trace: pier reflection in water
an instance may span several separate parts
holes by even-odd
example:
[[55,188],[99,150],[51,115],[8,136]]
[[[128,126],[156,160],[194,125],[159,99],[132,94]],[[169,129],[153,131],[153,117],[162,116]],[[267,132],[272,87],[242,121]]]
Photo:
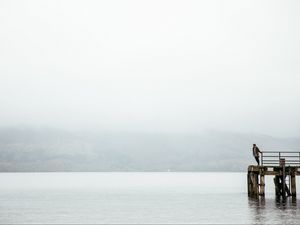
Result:
[[259,198],[254,198],[248,197],[248,206],[250,211],[251,219],[253,224],[299,224],[299,210],[300,200],[293,198],[287,198],[286,202],[284,202],[280,199],[276,199],[276,197],[268,196],[268,198],[261,197]]

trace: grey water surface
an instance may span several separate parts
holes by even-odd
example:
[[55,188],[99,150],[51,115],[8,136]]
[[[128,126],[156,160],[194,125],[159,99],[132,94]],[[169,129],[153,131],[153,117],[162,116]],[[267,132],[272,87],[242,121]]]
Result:
[[247,195],[246,173],[227,173],[223,172],[217,173],[160,172],[150,173],[117,172],[109,173],[75,173],[0,173],[1,182],[0,189],[0,224],[298,224],[300,220],[300,201],[293,202],[289,199],[285,205],[275,201],[272,178],[268,177],[266,181],[266,198],[262,200],[249,199]]

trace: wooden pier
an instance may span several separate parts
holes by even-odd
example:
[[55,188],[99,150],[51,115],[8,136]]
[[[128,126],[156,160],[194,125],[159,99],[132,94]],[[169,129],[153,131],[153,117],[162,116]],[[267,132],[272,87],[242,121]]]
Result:
[[260,161],[261,159],[261,165],[252,165],[248,166],[248,174],[247,178],[248,188],[248,196],[253,197],[265,196],[265,176],[269,175],[274,176],[274,180],[275,192],[277,198],[282,198],[283,201],[285,201],[287,197],[291,196],[295,200],[297,195],[296,190],[296,176],[300,176],[300,152],[281,152],[269,151],[265,151],[261,153]]

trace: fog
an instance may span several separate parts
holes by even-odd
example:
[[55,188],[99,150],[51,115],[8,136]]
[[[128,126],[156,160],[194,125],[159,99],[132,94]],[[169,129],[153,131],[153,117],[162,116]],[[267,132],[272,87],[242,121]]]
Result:
[[299,150],[300,114],[300,62],[300,3],[295,1],[82,1],[0,1],[0,171],[243,171],[252,160],[251,145],[256,142],[262,150]]
[[299,12],[300,4],[296,1],[275,1],[270,1],[1,1],[0,6],[0,79],[0,123],[4,126],[48,126],[72,130],[91,129],[128,132],[197,132],[207,129],[217,129],[241,132],[256,132],[280,137],[297,136],[300,130],[299,79],[300,66],[299,62],[300,46]]

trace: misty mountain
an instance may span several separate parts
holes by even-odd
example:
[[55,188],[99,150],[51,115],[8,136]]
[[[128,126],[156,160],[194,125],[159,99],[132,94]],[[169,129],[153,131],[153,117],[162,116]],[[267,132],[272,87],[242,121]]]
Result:
[[150,171],[246,171],[248,164],[254,164],[251,149],[253,143],[257,144],[261,150],[299,150],[300,138],[278,138],[270,136],[257,134],[238,133],[222,131],[207,131],[199,133],[145,133],[107,132],[71,132],[63,130],[48,128],[0,128],[0,171],[33,171]]

